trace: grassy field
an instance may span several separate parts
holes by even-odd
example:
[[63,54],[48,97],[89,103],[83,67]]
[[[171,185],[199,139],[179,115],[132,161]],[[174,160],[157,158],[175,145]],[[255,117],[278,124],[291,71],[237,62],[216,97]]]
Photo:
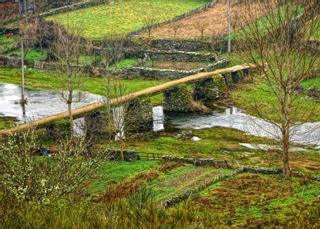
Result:
[[116,34],[126,34],[144,27],[144,18],[152,18],[153,21],[158,22],[163,22],[187,12],[199,7],[200,7],[209,2],[208,0],[168,0],[164,1],[160,0],[126,0],[122,1],[117,1],[112,4],[106,4],[56,15],[48,18],[65,26],[79,31],[84,38],[98,40]]
[[[281,177],[272,175],[242,174],[231,179],[208,188],[201,193],[198,197],[190,201],[191,210],[196,217],[194,217],[195,223],[201,223],[206,227],[210,226],[214,221],[214,225],[218,225],[224,227],[230,227],[230,226],[243,228],[252,227],[273,227],[276,225],[286,226],[295,228],[294,223],[298,221],[302,225],[306,226],[308,221],[302,217],[303,214],[298,211],[308,211],[308,207],[312,206],[315,207],[317,203],[317,196],[319,192],[318,188],[319,182],[306,181],[304,184],[300,178],[292,178],[284,181]],[[293,220],[296,215],[300,215],[300,218]],[[310,220],[313,214],[309,214]],[[315,212],[314,218],[317,214]]]
[[316,89],[320,89],[320,77],[316,77],[305,81],[302,83],[302,87],[305,89],[312,89],[312,88]]
[[118,182],[127,178],[134,176],[139,173],[145,171],[154,167],[160,163],[157,161],[139,161],[134,163],[126,162],[107,162],[103,163],[102,167],[97,175],[97,179],[94,180],[88,188],[90,195],[95,196],[103,193],[107,188],[109,186],[113,183]]
[[[66,78],[58,73],[51,71],[45,71],[30,69],[28,69],[26,73],[26,87],[32,89],[56,90],[62,89],[63,85],[62,83]],[[117,80],[113,79],[111,83],[111,87],[116,87],[120,83],[123,88],[125,94],[144,89],[165,82],[161,80],[146,80],[139,78],[135,79],[127,80]],[[106,91],[106,81],[103,77],[99,77],[81,76],[84,83],[79,89],[80,90],[87,91],[94,94],[105,95]],[[0,82],[5,83],[20,84],[20,74],[19,69],[15,68],[8,68],[2,67],[0,70]],[[120,96],[117,94],[113,94],[113,96]]]
[[[231,92],[231,98],[235,105],[243,109],[250,114],[258,116],[263,113],[263,117],[270,120],[279,121],[280,117],[279,112],[278,102],[276,97],[267,83],[263,82],[263,80],[256,76],[254,83],[240,85],[237,89]],[[313,114],[311,116],[305,115],[313,111],[318,111],[320,107],[319,103],[316,101],[303,95],[296,95],[293,99],[293,105],[295,109],[293,117],[294,121],[306,121],[304,117],[308,117],[308,121],[315,122],[320,120],[320,112],[311,113]],[[309,80],[302,84],[306,85],[316,85],[317,79]]]

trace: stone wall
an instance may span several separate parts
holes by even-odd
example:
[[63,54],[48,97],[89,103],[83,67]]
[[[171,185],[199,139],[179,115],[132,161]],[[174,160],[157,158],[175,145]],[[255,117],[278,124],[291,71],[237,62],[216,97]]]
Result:
[[21,65],[21,58],[17,57],[11,57],[3,55],[0,55],[0,66],[16,67],[20,67]]
[[213,42],[194,40],[180,40],[160,39],[155,39],[150,41],[149,46],[157,49],[166,50],[179,50],[184,51],[182,50],[195,51],[199,51],[208,50],[212,51],[223,52],[227,51],[227,41],[222,40],[218,42],[213,43]]
[[81,2],[80,2],[69,5],[64,6],[48,10],[48,11],[41,14],[41,16],[51,16],[57,14],[66,12],[79,9],[85,8],[98,5],[100,4],[109,3],[109,0],[86,0]]
[[146,54],[151,60],[170,61],[191,62],[210,62],[217,61],[218,57],[217,56],[210,53],[205,53],[191,52],[172,50],[154,50],[136,49],[132,49],[126,53],[126,56],[129,57],[141,58],[145,58]]
[[209,72],[227,66],[228,62],[229,61],[223,60],[222,60],[212,64],[211,64],[205,67],[193,70],[187,71],[183,70],[163,69],[152,68],[146,67],[132,67],[123,69],[119,72],[120,74],[125,76],[136,75],[141,76],[146,78],[157,79],[178,79],[187,76],[196,74],[202,72]]
[[[118,150],[109,150],[105,153],[107,154],[107,158],[111,160],[115,160],[118,161],[124,159],[122,160],[129,161],[135,161],[140,160],[140,157],[138,152],[137,151],[125,150],[124,151]],[[122,157],[123,155],[123,159]]]
[[192,164],[196,166],[210,166],[218,168],[231,168],[228,161],[226,160],[216,160],[208,158],[190,158],[176,157],[168,156],[164,156],[161,158],[165,161],[172,161],[184,163]]

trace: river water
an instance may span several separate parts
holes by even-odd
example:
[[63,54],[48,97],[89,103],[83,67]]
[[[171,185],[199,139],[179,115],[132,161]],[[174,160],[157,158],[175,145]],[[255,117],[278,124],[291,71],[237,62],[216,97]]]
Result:
[[[26,112],[26,116],[23,116],[23,111],[22,107],[19,102],[21,93],[21,88],[19,85],[11,84],[0,84],[0,117],[11,117],[21,122],[34,120],[45,117],[62,112],[67,111],[67,106],[63,98],[62,93],[56,92],[52,92],[36,90],[25,89],[25,96],[27,99]],[[91,103],[101,101],[103,100],[103,97],[85,92],[77,92],[74,97],[73,108],[78,108]]]
[[[211,114],[207,114],[203,115],[199,114],[195,114],[171,115],[165,119],[178,128],[185,129],[185,128],[196,129],[200,129],[216,127],[232,128],[233,129],[239,130],[251,135],[273,139],[280,139],[281,133],[279,128],[277,124],[269,122],[265,120],[246,114],[239,109],[235,107],[231,107],[219,112],[214,112]],[[299,124],[295,126],[291,129],[291,137],[290,141],[296,144],[311,145],[315,146],[320,147],[320,121],[315,123],[307,123]]]
[[[279,139],[280,131],[276,124],[267,121],[244,113],[239,109],[235,107],[227,108],[222,111],[215,111],[210,114],[200,114],[196,113],[184,114],[165,114],[161,106],[157,106],[153,108],[153,131],[157,132],[165,129],[166,124],[170,124],[179,129],[200,129],[218,127],[230,128],[242,131],[248,134],[256,136],[265,137],[271,139]],[[55,92],[39,91],[26,89],[25,91],[28,102],[26,106],[26,116],[24,117],[22,112],[22,108],[19,103],[21,87],[13,84],[0,84],[0,117],[12,117],[22,122],[33,120],[59,113],[67,110],[67,106],[62,98],[61,93]],[[292,135],[291,142],[296,144],[313,145],[320,147],[320,122],[318,123],[306,123],[295,126],[292,130]],[[94,102],[103,101],[104,97],[84,92],[80,92],[75,95],[73,108],[77,108]],[[114,109],[114,119],[120,132],[116,138],[123,138],[125,134],[123,131],[123,109],[119,107]],[[75,135],[81,135],[84,133],[81,128],[84,124],[84,118],[75,120]]]

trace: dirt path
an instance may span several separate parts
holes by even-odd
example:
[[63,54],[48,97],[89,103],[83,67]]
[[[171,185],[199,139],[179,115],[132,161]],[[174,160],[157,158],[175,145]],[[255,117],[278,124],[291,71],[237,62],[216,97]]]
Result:
[[[166,38],[187,39],[196,38],[201,36],[201,32],[199,30],[201,26],[204,26],[204,36],[216,36],[225,34],[227,31],[227,10],[226,3],[217,3],[215,6],[197,14],[193,15],[172,23],[154,29],[152,33],[152,37],[159,38]],[[236,17],[236,15],[241,15],[245,14],[247,10],[247,6],[243,4],[239,4],[232,7],[231,11],[232,13],[232,17]],[[251,9],[255,11],[255,18],[251,18],[251,22],[252,21],[261,16],[265,14],[266,12],[262,10],[257,3],[251,3]],[[175,26],[179,28],[175,36],[174,30]],[[147,33],[144,32],[140,34],[147,37]]]

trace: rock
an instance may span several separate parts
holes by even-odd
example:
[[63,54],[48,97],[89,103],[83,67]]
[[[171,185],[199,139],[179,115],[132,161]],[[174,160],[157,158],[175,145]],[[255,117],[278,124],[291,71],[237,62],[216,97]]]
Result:
[[196,142],[201,141],[201,138],[197,137],[198,136],[193,136],[191,139],[191,141]]

